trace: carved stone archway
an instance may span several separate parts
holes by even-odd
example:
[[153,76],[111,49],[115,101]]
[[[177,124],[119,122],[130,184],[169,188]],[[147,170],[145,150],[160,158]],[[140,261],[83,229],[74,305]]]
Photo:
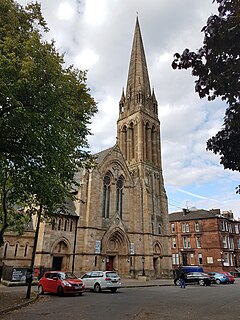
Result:
[[106,269],[118,271],[117,272],[122,275],[129,275],[129,262],[130,246],[130,242],[127,235],[124,230],[118,227],[115,227],[107,232],[104,236],[102,240],[102,252],[101,252],[103,260],[105,261],[105,265]]
[[51,248],[51,255],[52,259],[51,268],[54,270],[69,270],[70,266],[70,245],[69,241],[65,238],[60,238],[54,242]]

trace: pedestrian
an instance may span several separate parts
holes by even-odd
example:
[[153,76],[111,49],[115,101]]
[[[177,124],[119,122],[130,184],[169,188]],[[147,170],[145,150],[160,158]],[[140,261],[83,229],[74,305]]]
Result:
[[186,284],[186,277],[187,277],[185,272],[184,269],[181,269],[179,277],[180,282],[180,286],[181,288],[185,288]]

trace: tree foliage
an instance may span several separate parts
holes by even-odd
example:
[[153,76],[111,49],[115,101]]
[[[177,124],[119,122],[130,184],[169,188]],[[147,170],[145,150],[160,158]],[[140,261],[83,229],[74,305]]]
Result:
[[222,129],[214,136],[207,141],[207,149],[212,151],[216,154],[220,154],[220,163],[223,164],[224,168],[233,170],[240,171],[240,80],[240,0],[212,0],[218,2],[218,15],[212,15],[208,18],[207,23],[202,30],[204,37],[203,46],[195,52],[185,49],[182,54],[176,53],[171,66],[175,69],[192,69],[192,75],[197,77],[195,84],[195,90],[199,95],[200,98],[207,97],[209,101],[219,97],[227,103],[227,106]]
[[88,150],[87,137],[90,133],[88,126],[92,117],[97,110],[96,105],[90,94],[86,84],[86,73],[73,68],[73,66],[65,67],[64,57],[57,52],[54,42],[46,42],[43,38],[44,33],[48,31],[47,25],[41,13],[41,6],[37,3],[32,3],[24,8],[12,0],[0,0],[0,159],[0,186],[1,190],[0,199],[0,246],[3,242],[3,235],[6,229],[16,217],[16,207],[29,207],[28,213],[32,213],[41,205],[44,209],[45,215],[51,215],[59,208],[64,208],[64,204],[72,186],[74,174],[80,167],[91,165],[92,158]]

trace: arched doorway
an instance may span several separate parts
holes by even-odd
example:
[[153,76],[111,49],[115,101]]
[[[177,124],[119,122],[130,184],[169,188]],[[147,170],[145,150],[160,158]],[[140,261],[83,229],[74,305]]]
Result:
[[69,255],[70,250],[70,246],[67,240],[68,239],[59,239],[53,244],[51,252],[52,260],[52,270],[69,270],[69,265],[70,253]]
[[120,228],[115,228],[110,232],[106,233],[102,241],[102,255],[105,262],[105,270],[117,271],[120,275],[125,275],[129,274],[129,261],[130,245],[129,240],[125,232]]

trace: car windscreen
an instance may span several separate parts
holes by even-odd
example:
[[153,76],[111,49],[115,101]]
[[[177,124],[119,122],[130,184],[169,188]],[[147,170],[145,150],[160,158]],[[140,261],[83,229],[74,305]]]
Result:
[[60,272],[60,277],[62,280],[71,279],[77,279],[77,278],[73,273],[69,272],[62,272],[61,274]]

